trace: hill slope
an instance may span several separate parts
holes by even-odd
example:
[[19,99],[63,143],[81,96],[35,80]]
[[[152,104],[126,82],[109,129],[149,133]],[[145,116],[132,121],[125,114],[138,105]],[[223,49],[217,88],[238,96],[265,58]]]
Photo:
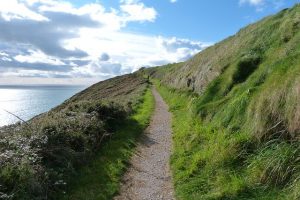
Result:
[[299,199],[300,155],[299,143],[300,131],[300,4],[290,9],[286,9],[275,15],[266,18],[241,30],[235,35],[205,50],[186,62],[148,69],[144,71],[159,82],[160,91],[170,105],[174,115],[173,119],[175,147],[172,164],[176,187],[177,195],[182,199]]
[[153,99],[148,89],[148,81],[138,74],[129,74],[98,83],[72,97],[61,105],[24,123],[0,128],[0,199],[20,199],[24,200],[38,199],[105,199],[110,198],[117,192],[120,177],[133,150],[135,140],[148,124],[153,108]]

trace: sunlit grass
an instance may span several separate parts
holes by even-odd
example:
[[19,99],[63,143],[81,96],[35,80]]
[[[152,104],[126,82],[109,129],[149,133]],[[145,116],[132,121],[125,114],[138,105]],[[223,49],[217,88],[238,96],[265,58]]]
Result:
[[216,128],[214,123],[206,121],[202,121],[195,111],[195,103],[199,97],[163,86],[157,82],[157,86],[159,91],[168,104],[173,115],[172,121],[172,125],[174,144],[174,150],[171,162],[172,171],[174,179],[175,188],[178,199],[186,200],[193,199],[205,200],[212,199],[263,199],[267,200],[278,199],[297,199],[299,194],[296,189],[299,188],[298,178],[300,170],[298,161],[299,153],[298,142],[293,145],[280,141],[275,141],[266,145],[262,145],[253,137],[247,133],[241,132],[232,133],[230,129],[222,128]]

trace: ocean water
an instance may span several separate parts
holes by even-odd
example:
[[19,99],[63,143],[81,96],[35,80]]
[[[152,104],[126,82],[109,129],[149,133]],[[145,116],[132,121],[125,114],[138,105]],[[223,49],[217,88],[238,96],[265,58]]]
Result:
[[0,126],[12,124],[21,120],[11,114],[12,113],[16,115],[22,119],[26,121],[37,115],[45,112],[58,105],[62,103],[67,99],[85,88],[84,86],[0,86]]

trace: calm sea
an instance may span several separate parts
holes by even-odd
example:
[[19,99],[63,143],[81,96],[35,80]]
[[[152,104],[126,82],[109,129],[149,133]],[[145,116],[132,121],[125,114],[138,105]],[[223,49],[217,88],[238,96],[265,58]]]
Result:
[[16,117],[8,113],[8,111],[18,116],[24,120],[28,120],[37,115],[50,110],[52,108],[60,104],[78,92],[84,89],[84,86],[0,86],[0,126],[8,125],[15,123],[19,121]]

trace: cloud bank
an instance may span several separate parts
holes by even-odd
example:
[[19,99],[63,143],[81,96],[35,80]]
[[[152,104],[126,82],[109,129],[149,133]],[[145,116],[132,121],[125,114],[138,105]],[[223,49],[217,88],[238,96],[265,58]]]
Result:
[[160,36],[152,36],[135,33],[129,33],[124,30],[129,23],[154,23],[158,16],[157,12],[154,7],[149,7],[139,0],[121,0],[118,8],[112,8],[108,9],[99,3],[90,3],[80,6],[75,6],[69,1],[47,0],[12,0],[8,1],[0,1],[0,84],[12,80],[16,80],[16,77],[30,77],[40,81],[48,79],[58,78],[67,80],[72,79],[77,79],[101,80],[118,75],[132,72],[142,67],[160,65],[172,62],[177,62],[186,60],[210,44],[178,38],[167,38]]

